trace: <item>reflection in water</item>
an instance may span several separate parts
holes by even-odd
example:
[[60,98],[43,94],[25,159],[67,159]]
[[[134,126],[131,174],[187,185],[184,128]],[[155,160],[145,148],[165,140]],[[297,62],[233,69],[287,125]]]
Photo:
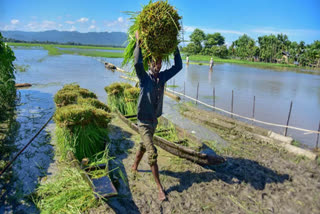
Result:
[[208,83],[211,84],[212,80],[212,76],[213,70],[214,69],[210,68],[208,74]]

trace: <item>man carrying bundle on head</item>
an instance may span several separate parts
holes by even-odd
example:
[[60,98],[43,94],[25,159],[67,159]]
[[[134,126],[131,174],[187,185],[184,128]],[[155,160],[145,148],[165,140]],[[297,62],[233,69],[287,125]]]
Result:
[[[133,62],[138,80],[139,78],[140,92],[138,102],[138,110],[137,114],[139,130],[142,142],[140,144],[132,169],[136,172],[141,159],[147,150],[148,156],[148,161],[159,190],[159,200],[164,201],[166,197],[162,186],[160,182],[157,161],[157,150],[154,145],[153,140],[153,136],[158,123],[157,118],[161,116],[162,112],[164,89],[165,83],[182,69],[182,61],[179,51],[177,47],[179,43],[178,36],[181,29],[180,22],[181,17],[178,15],[177,10],[166,1],[161,0],[156,2],[149,2],[140,13],[131,13],[134,21],[133,25],[129,28],[128,45],[125,50],[123,65]],[[160,72],[162,62],[169,62],[171,54],[174,54],[174,66],[164,71]]]
[[157,118],[161,116],[162,112],[163,100],[165,83],[175,75],[182,69],[182,61],[179,50],[177,47],[174,56],[174,66],[167,70],[160,72],[162,61],[161,57],[154,61],[149,62],[149,72],[145,71],[143,64],[141,49],[139,43],[138,32],[136,32],[136,37],[137,41],[134,53],[135,57],[134,65],[140,82],[140,92],[138,104],[138,115],[137,113],[139,131],[142,141],[137,152],[134,164],[133,164],[132,168],[135,172],[146,150],[148,154],[148,163],[150,166],[153,175],[159,190],[159,200],[164,201],[166,198],[165,193],[160,181],[157,162],[157,150],[153,142],[153,137],[158,123]]

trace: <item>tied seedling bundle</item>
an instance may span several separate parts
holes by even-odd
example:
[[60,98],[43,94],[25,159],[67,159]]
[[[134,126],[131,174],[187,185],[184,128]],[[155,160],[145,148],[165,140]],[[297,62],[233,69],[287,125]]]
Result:
[[181,18],[178,14],[176,9],[172,6],[166,1],[160,1],[154,2],[150,1],[148,5],[144,6],[141,12],[137,13],[129,12],[131,19],[133,23],[128,32],[128,44],[124,52],[124,57],[123,66],[131,62],[133,63],[134,57],[134,50],[136,42],[135,33],[137,30],[139,34],[139,41],[143,56],[143,62],[145,70],[148,70],[148,62],[154,62],[158,59],[161,59],[165,62],[169,62],[169,56],[174,52],[176,48],[179,43],[178,39],[178,35],[181,29],[179,21]]
[[96,154],[104,150],[105,144],[108,139],[108,125],[111,120],[110,110],[108,106],[98,100],[96,95],[92,92],[77,85],[69,84],[71,85],[65,85],[62,89],[58,91],[54,98],[57,108],[54,117],[54,119],[57,125],[56,132],[58,145],[63,157],[70,149],[80,161],[83,158],[91,158]]
[[118,110],[121,114],[126,115],[133,115],[137,114],[137,112],[138,98],[140,93],[140,89],[136,87],[134,87],[127,83],[123,83],[115,82],[110,85],[105,87],[105,91],[107,92],[108,96],[108,104],[111,108],[113,111]]

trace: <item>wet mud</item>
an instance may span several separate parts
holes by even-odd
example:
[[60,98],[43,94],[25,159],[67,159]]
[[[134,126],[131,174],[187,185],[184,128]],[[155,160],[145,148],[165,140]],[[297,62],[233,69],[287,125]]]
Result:
[[112,208],[114,213],[319,213],[320,207],[320,169],[316,162],[292,155],[282,149],[266,143],[252,141],[227,133],[217,130],[218,134],[229,142],[228,146],[220,147],[214,142],[205,143],[218,154],[227,158],[227,163],[213,167],[202,166],[174,156],[160,149],[158,159],[160,178],[167,194],[168,200],[163,202],[158,201],[157,189],[146,158],[143,158],[138,169],[138,173],[134,173],[130,170],[134,160],[136,149],[136,145],[140,140],[140,136],[117,118],[112,121],[111,136],[112,141],[111,150],[115,157],[116,167],[120,167],[126,177],[125,181],[118,177],[119,196],[108,200],[108,206]]

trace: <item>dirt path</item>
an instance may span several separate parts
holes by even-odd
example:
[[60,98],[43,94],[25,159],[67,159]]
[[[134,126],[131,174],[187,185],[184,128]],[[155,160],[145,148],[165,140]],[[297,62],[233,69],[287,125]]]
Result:
[[[320,169],[315,162],[309,161],[302,158],[293,156],[278,148],[265,144],[259,144],[239,139],[223,137],[233,143],[228,147],[214,149],[217,153],[228,157],[227,163],[221,166],[209,169],[176,157],[160,149],[158,161],[160,173],[160,177],[168,195],[168,200],[160,204],[157,200],[157,189],[145,156],[139,167],[139,172],[136,176],[132,174],[130,168],[134,160],[136,148],[134,144],[141,138],[125,124],[117,118],[112,121],[111,136],[112,142],[111,151],[117,157],[112,167],[121,167],[128,181],[127,187],[121,179],[118,186],[120,196],[109,200],[108,203],[116,213],[320,213]],[[216,148],[215,143],[210,142],[211,147]]]

